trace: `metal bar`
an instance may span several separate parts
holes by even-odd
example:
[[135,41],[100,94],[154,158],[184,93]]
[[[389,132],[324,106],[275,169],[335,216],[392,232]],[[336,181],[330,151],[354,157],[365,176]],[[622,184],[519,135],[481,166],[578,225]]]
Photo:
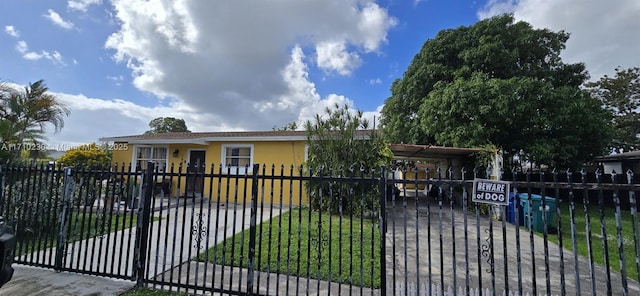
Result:
[[[214,182],[215,164],[212,163],[210,167],[209,180],[209,191],[208,193],[209,199],[207,203],[207,228],[209,232],[210,236],[212,232],[214,236],[217,236],[217,229],[211,229],[212,205],[214,198],[214,193],[213,188],[215,183]],[[203,269],[203,286],[206,287],[206,283],[208,271],[208,267],[210,255],[210,246],[209,241],[211,240],[207,237],[205,240],[205,251],[204,255],[205,259]],[[215,253],[212,255],[215,257]],[[216,218],[217,221],[217,215]],[[212,266],[214,268],[216,267]]]
[[[482,271],[482,245],[481,241],[480,218],[480,207],[479,203],[475,203],[476,229],[476,233],[477,255],[478,277],[478,289],[483,292]],[[477,178],[478,173],[477,169],[474,169],[474,179]]]
[[[343,189],[343,184],[340,184],[339,189],[338,214],[339,224],[338,243],[339,247],[338,258],[338,273],[339,277],[338,286],[338,295],[340,296],[342,291],[341,287],[343,279],[342,278],[342,263],[341,265],[342,259],[342,236],[343,236],[342,232],[343,210],[343,201],[344,203],[343,194],[344,194]],[[343,179],[344,169],[342,166],[340,169],[339,177],[341,180]]]
[[[302,236],[302,222],[303,202],[302,198],[303,194],[303,185],[301,181],[298,185],[298,194],[299,198],[298,211],[298,226],[297,230],[298,238],[297,251],[297,255],[298,261],[297,259],[296,274],[296,287],[295,296],[299,295],[300,277],[302,275],[301,266],[302,256],[301,252],[302,244],[301,246]],[[298,168],[298,174],[302,177],[304,173],[304,168],[302,164]],[[291,182],[294,183],[293,179]],[[306,250],[309,251],[309,249]]]
[[[290,295],[290,287],[291,265],[291,251],[292,245],[291,247],[292,235],[292,221],[294,217],[292,215],[294,209],[293,204],[293,188],[294,184],[293,180],[289,180],[289,189],[288,202],[289,206],[288,213],[289,213],[287,237],[287,260],[286,285],[286,289],[285,294]],[[294,167],[292,164],[289,169],[289,177],[292,177],[294,173]],[[283,177],[284,180],[284,174]],[[299,256],[298,259],[299,262]]]
[[[462,191],[462,203],[463,219],[464,227],[465,231],[463,232],[464,236],[464,242],[465,264],[465,292],[468,296],[470,293],[470,282],[469,251],[469,238],[467,228],[468,230],[468,198],[467,187],[463,182]],[[461,170],[461,179],[464,183],[466,172],[464,167]],[[428,284],[431,285],[430,281]]]
[[[277,272],[276,279],[281,272],[282,274],[280,262],[281,264],[282,237],[282,219],[283,197],[283,185],[284,187],[283,176],[284,166],[280,166],[280,176],[278,177],[279,183],[279,198],[278,221],[278,226],[277,249],[277,255],[276,268]],[[276,294],[280,294],[280,280],[276,280]],[[276,183],[276,179],[271,182]]]
[[[611,278],[610,267],[610,261],[609,254],[607,233],[606,226],[606,220],[604,210],[605,207],[604,202],[603,190],[599,188],[598,193],[598,198],[600,218],[601,232],[603,246],[605,270],[607,292],[608,296],[612,294]],[[601,182],[602,172],[598,170],[596,173],[596,179],[599,184]]]
[[[555,192],[555,196],[557,197],[556,204],[557,233],[558,237],[558,249],[560,261],[559,263],[560,275],[560,281],[561,295],[566,295],[566,287],[564,255],[563,236],[562,220],[561,209],[560,204],[562,201],[560,197],[560,189],[556,187]],[[554,183],[558,183],[558,171],[554,169],[553,172],[553,179]]]
[[[457,292],[457,270],[456,243],[456,239],[455,232],[456,234],[455,219],[454,201],[453,192],[453,171],[452,167],[449,167],[448,171],[449,179],[448,177],[449,183],[448,185],[449,191],[450,213],[451,217],[450,221],[451,233],[451,247],[453,266],[452,265],[453,277],[453,290]],[[416,231],[417,235],[420,232]],[[421,286],[417,285],[418,289]],[[419,275],[419,268],[418,270],[418,277]],[[419,251],[419,247],[417,250]]]
[[[310,198],[307,216],[307,235],[309,239],[307,241],[307,258],[306,279],[306,295],[309,295],[310,282],[311,274],[310,268],[311,258],[311,254],[312,220],[311,218],[312,214],[313,202],[313,198],[312,194],[314,194],[314,190],[311,181],[307,190],[309,198]],[[313,174],[314,167],[309,167],[309,179]]]
[[247,288],[248,295],[253,295],[254,275],[255,254],[256,236],[257,214],[257,209],[258,201],[257,203],[259,183],[258,182],[259,164],[254,164],[252,170],[251,202],[250,225],[249,233],[248,258]]
[[[220,177],[218,180],[217,191],[216,214],[216,220],[214,229],[215,237],[214,235],[213,254],[212,267],[213,267],[211,279],[211,292],[213,292],[215,288],[216,271],[217,267],[218,247],[218,235],[220,219],[220,206],[222,195],[222,178]],[[220,163],[218,167],[218,171],[221,176],[222,174],[223,170],[222,167],[223,163]],[[259,281],[259,273],[258,275],[258,283]],[[222,259],[223,263],[224,266],[224,259]],[[226,220],[226,214],[225,217]]]
[[533,218],[533,206],[531,186],[529,186],[531,183],[531,174],[530,169],[525,173],[527,185],[527,193],[528,195],[527,199],[528,207],[528,212],[526,216],[528,224],[529,231],[530,249],[532,268],[531,267],[532,277],[532,287],[534,295],[538,295],[537,288],[536,265],[535,258],[536,260],[535,251],[534,235]]
[[[409,279],[408,278],[408,261],[407,254],[408,256],[407,237],[407,219],[408,215],[407,210],[407,197],[406,193],[403,197],[402,204],[403,213],[402,215],[404,224],[403,225],[403,231],[404,229],[403,235],[404,259],[404,280],[405,284],[404,289],[405,287],[404,295],[409,295],[408,288]],[[418,175],[418,169],[414,167],[414,188],[417,192],[418,189],[416,180]]]
[[[371,267],[370,271],[371,275],[371,295],[373,296],[374,294],[376,271],[375,265],[376,265],[375,259],[376,251],[375,245],[376,241],[375,239],[376,227],[373,218],[374,213],[376,213],[376,200],[374,196],[371,196],[370,201],[371,199],[371,207],[370,211],[371,215],[370,219],[371,231],[371,257],[369,262]],[[375,169],[372,169],[370,173],[367,177],[373,181],[377,180],[376,173]],[[372,184],[366,186],[372,186],[368,189],[374,192],[376,191],[376,186],[375,182],[370,183]],[[380,276],[382,276],[383,272],[380,272]]]
[[386,279],[386,238],[385,240],[386,234],[387,223],[386,212],[386,202],[388,194],[391,194],[395,199],[395,192],[393,192],[395,188],[395,174],[392,179],[393,183],[392,191],[389,193],[387,192],[388,188],[387,183],[387,176],[386,167],[382,166],[380,176],[380,188],[382,192],[380,202],[379,226],[380,240],[380,279],[381,283],[380,290],[380,296],[386,296],[387,291],[386,290],[387,286]]
[[[521,250],[520,231],[520,227],[523,225],[520,225],[520,211],[522,207],[521,202],[520,196],[515,185],[512,189],[514,195],[513,199],[514,205],[514,214],[515,230],[516,252],[516,262],[522,262]],[[522,268],[521,264],[517,264],[517,277],[518,295],[523,295]],[[518,181],[518,170],[514,167],[512,171],[513,177],[513,181]]]
[[[196,233],[196,238],[199,242],[202,229],[200,228],[202,221],[202,216],[198,216],[198,220],[196,220],[196,215],[195,211],[196,203],[196,191],[200,190],[200,199],[202,204],[204,198],[202,195],[204,194],[203,189],[200,185],[198,179],[199,181],[201,177],[204,184],[204,163],[197,161],[192,166],[194,169],[192,180],[193,183],[191,197],[191,209],[190,230],[192,230],[192,235],[189,235],[189,240],[187,254],[187,258],[192,258],[192,249],[194,236],[193,229],[196,228],[195,235]],[[191,268],[191,264],[187,264],[186,276],[185,280],[187,284],[190,283]],[[183,214],[183,217],[186,217],[187,207],[187,199],[185,199]],[[183,219],[183,234],[190,232],[184,229],[185,223],[185,219]],[[184,248],[185,244],[181,244],[182,248]],[[197,270],[195,277],[197,282]],[[198,265],[196,264],[196,269]]]
[[[572,183],[572,175],[570,171],[567,171],[567,179],[569,186],[570,184],[569,197],[570,206],[569,208],[571,231],[572,246],[574,266],[574,271],[576,290],[576,295],[580,295],[580,283],[579,260],[579,256],[577,248],[577,232],[575,222],[575,200],[573,191],[571,187]],[[588,215],[588,209],[585,208],[586,221],[587,229],[587,235],[589,235],[588,243],[590,246],[590,233],[589,229],[590,225]],[[584,203],[585,207],[589,203]],[[587,194],[585,191],[585,197]],[[591,256],[590,261],[591,263]]]
[[[233,289],[234,265],[238,264],[239,265],[238,269],[242,268],[238,263],[235,252],[236,250],[235,246],[236,244],[236,225],[238,209],[237,210],[239,192],[240,168],[237,166],[236,171],[235,182],[233,190],[233,212],[231,238],[231,255],[229,277],[229,290]],[[246,173],[248,169],[246,166],[243,171],[243,179],[246,184],[247,177]],[[241,270],[239,273],[241,274]]]
[[543,244],[545,272],[546,288],[546,294],[551,296],[551,283],[550,278],[548,240],[548,226],[547,207],[545,187],[544,171],[541,170],[540,173],[541,193],[541,199],[542,209],[541,207],[543,226]]
[[[635,259],[636,271],[638,275],[638,282],[640,282],[640,234],[638,234],[638,224],[637,205],[637,201],[635,193],[633,190],[629,190],[628,194],[629,196],[630,207],[630,211],[632,222],[632,226],[634,239]],[[627,174],[627,184],[633,184],[633,178],[634,174],[632,170],[628,170],[626,174]]]
[[[440,287],[441,295],[444,295],[445,288],[444,281],[444,261],[443,238],[443,201],[442,203],[443,197],[442,190],[438,188],[438,196],[439,228],[439,240],[440,246],[439,250],[440,260],[440,271],[439,269],[440,277]],[[438,187],[440,184],[441,178],[441,172],[439,166],[436,171],[438,183]],[[405,234],[405,240],[406,238],[406,232]]]
[[[247,192],[249,181],[251,180],[253,185],[253,180],[254,176],[251,176],[251,179],[249,179],[248,171],[249,173],[249,166],[245,170],[243,186],[243,191],[242,198],[243,196],[242,205],[242,217],[241,224],[244,229],[245,222],[245,218],[247,199]],[[240,246],[240,251],[241,257],[239,265],[241,269],[244,265],[244,257],[245,253],[244,247],[245,235],[245,231],[240,231],[240,241],[242,242]],[[241,272],[239,273],[238,286],[240,287],[242,280],[243,273]],[[246,259],[248,260],[248,254]],[[254,169],[252,166],[252,170]]]
[[[43,215],[42,211],[43,209],[42,205],[45,200],[41,199],[43,186],[42,182],[43,178],[43,172],[44,170],[42,163],[38,169],[37,168],[38,174],[38,191],[36,199],[36,206],[34,210],[36,211],[35,216],[38,217],[42,217]],[[37,247],[35,244],[36,242],[34,241],[34,250],[31,254],[36,253],[36,258],[37,262],[41,262],[41,254],[39,251],[42,247],[42,228],[39,226],[37,229]]]
[[[271,262],[272,249],[271,251],[273,232],[273,215],[274,193],[274,181],[272,180],[268,183],[270,184],[269,191],[270,198],[269,205],[269,226],[268,235],[267,262]],[[267,280],[266,289],[268,292],[270,289],[271,265],[269,263],[266,267],[266,282]],[[273,176],[274,174],[275,167],[273,164],[271,167],[271,171],[270,175]],[[276,276],[277,278],[277,273]]]
[[[616,230],[617,234],[617,243],[619,258],[621,278],[622,279],[623,295],[628,295],[629,293],[627,278],[626,264],[625,260],[624,245],[624,239],[622,229],[622,223],[620,203],[619,192],[616,188],[613,193],[613,199],[615,207]],[[614,169],[611,173],[612,184],[616,184],[616,173]]]
[[136,235],[136,240],[137,244],[135,249],[137,250],[136,255],[137,255],[136,266],[137,283],[136,286],[140,287],[144,287],[145,283],[145,278],[144,276],[145,272],[146,260],[149,232],[149,228],[151,209],[151,199],[153,191],[153,177],[154,163],[150,161],[147,165],[146,171],[144,176],[143,191],[143,206],[142,211],[139,211],[137,232]]
[[[135,242],[134,231],[129,231],[128,234],[127,246],[126,261],[129,266],[133,266],[132,261],[130,257],[133,252],[131,251],[135,250]],[[136,211],[131,211],[129,215],[129,219],[128,228],[135,230],[133,222],[135,217],[142,207],[140,201],[142,200],[140,196],[136,196],[138,197],[138,201],[136,204]],[[135,190],[135,186],[130,187],[129,182],[132,178],[132,165],[133,164],[129,163],[128,168],[125,175],[127,183],[127,191],[132,197]],[[132,271],[129,277],[131,280],[135,279]],[[123,162],[121,168],[124,174],[125,167]]]
[[64,172],[64,176],[63,199],[62,207],[60,215],[60,225],[59,236],[58,236],[55,266],[55,270],[60,271],[63,267],[63,261],[65,252],[66,238],[68,225],[67,222],[68,210],[72,192],[71,189],[73,179],[72,174],[71,168],[65,168]]

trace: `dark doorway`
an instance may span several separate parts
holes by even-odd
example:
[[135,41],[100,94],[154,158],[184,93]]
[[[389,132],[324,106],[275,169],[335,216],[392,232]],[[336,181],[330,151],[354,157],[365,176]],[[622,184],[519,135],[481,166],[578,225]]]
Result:
[[201,197],[203,192],[204,184],[205,160],[205,150],[191,150],[189,153],[189,162],[187,170],[187,178],[186,191],[185,196],[190,197]]

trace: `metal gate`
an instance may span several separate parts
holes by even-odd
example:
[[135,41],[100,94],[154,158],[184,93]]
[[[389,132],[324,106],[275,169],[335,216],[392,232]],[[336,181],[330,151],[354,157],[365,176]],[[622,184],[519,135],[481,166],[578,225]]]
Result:
[[[353,168],[323,174],[301,167],[254,166],[240,172],[214,165],[193,171],[179,165],[160,170],[149,163],[144,171],[122,166],[98,167],[75,170],[42,165],[9,165],[1,168],[0,213],[17,231],[16,263],[133,280],[139,285],[198,294],[217,293],[244,295],[325,295],[329,294],[390,295],[485,295],[489,294],[546,295],[584,294],[625,295],[640,294],[640,230],[638,223],[636,194],[639,187],[630,170],[624,174],[580,171],[507,172],[500,176],[512,186],[507,206],[490,206],[471,202],[472,183],[475,178],[491,179],[490,172],[442,170],[412,171],[414,178],[397,178],[387,174],[384,167],[376,171]],[[202,179],[202,192],[195,193],[187,180]]]
[[0,194],[0,214],[8,224],[15,228],[17,235],[17,243],[14,263],[50,268],[60,271],[68,271],[126,279],[135,279],[136,248],[140,247],[140,233],[137,229],[143,221],[138,217],[137,202],[142,190],[134,180],[141,180],[144,174],[128,171],[123,167],[95,167],[76,170],[69,168],[62,168],[44,164],[36,165],[14,164],[0,169],[2,176],[2,194]]

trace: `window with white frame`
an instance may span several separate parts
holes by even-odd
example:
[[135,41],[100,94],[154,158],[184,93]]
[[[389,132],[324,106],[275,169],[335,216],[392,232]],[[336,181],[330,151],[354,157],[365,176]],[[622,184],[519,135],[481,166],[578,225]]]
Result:
[[144,146],[137,146],[135,152],[135,158],[136,168],[144,170],[147,166],[148,162],[150,161],[154,162],[157,169],[161,171],[165,169],[168,159],[168,147]]
[[253,164],[253,144],[226,144],[222,146],[222,162],[226,173],[230,167],[230,173],[240,173],[242,174],[246,172],[246,168]]

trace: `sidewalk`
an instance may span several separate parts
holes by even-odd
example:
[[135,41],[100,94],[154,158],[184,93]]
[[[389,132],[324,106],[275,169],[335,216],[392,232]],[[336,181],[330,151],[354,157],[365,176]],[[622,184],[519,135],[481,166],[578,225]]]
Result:
[[13,264],[15,271],[12,280],[0,288],[0,295],[23,296],[75,296],[82,295],[105,296],[117,296],[135,286],[135,282],[66,272],[56,272],[55,270]]

